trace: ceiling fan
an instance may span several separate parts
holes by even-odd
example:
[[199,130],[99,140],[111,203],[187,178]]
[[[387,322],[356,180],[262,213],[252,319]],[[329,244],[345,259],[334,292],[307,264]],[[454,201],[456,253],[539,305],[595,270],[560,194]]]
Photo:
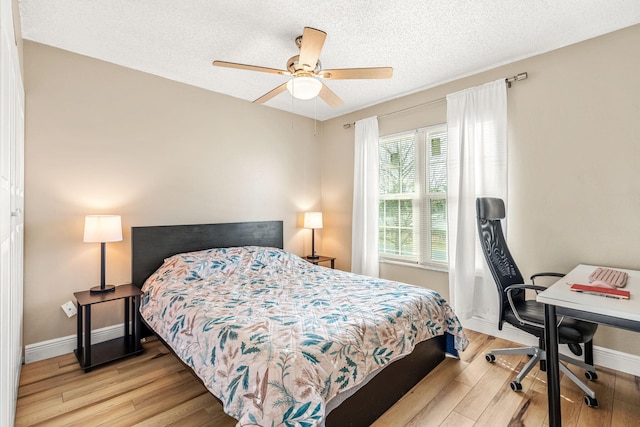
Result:
[[305,27],[302,35],[296,38],[295,42],[300,51],[299,55],[293,56],[287,62],[286,70],[283,70],[216,60],[211,63],[216,66],[291,76],[294,77],[252,102],[260,104],[268,101],[287,89],[295,97],[299,99],[311,99],[319,95],[330,107],[336,107],[343,104],[342,100],[321,81],[324,80],[355,79],[387,79],[392,77],[393,71],[392,67],[331,69],[323,70],[319,59],[326,37],[326,32],[309,27]]

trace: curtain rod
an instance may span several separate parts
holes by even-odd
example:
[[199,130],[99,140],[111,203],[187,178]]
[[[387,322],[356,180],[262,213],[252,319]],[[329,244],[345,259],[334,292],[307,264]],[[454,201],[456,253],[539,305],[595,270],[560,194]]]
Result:
[[[446,97],[443,97],[435,99],[423,103],[402,109],[384,114],[378,116],[378,118],[384,118],[393,115],[432,105],[446,100]],[[523,80],[528,78],[527,72],[523,72],[518,74],[511,77],[505,78],[505,82],[510,89],[513,82]],[[343,129],[347,129],[356,124],[354,123],[348,123],[343,125]]]

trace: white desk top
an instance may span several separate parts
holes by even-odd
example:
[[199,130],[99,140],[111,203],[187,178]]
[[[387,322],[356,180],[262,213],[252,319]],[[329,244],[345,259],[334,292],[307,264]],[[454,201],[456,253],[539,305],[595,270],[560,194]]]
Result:
[[576,283],[589,285],[588,276],[598,267],[580,264],[564,277],[541,293],[537,295],[536,300],[541,303],[599,314],[612,317],[640,322],[640,271],[620,269],[615,269],[629,273],[627,284],[623,289],[629,291],[631,295],[629,300],[610,298],[571,291],[569,286]]

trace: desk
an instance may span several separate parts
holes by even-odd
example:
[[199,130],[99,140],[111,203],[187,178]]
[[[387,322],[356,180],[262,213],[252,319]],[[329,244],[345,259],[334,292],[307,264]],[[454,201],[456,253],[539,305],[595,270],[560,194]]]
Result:
[[583,320],[638,332],[640,332],[640,271],[619,269],[628,273],[628,282],[624,289],[630,291],[632,297],[628,300],[616,299],[570,291],[568,283],[572,284],[577,283],[588,284],[588,277],[598,266],[580,264],[564,277],[544,291],[537,295],[537,301],[545,304],[545,341],[547,361],[547,371],[549,422],[550,427],[561,426],[558,344],[558,334],[556,322],[556,315],[564,315]]

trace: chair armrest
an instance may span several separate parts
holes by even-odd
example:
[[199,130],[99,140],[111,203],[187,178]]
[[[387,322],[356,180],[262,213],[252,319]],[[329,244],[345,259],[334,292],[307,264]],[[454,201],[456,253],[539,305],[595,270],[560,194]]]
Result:
[[566,274],[551,272],[540,272],[542,273],[537,273],[531,276],[530,279],[535,285],[535,278],[538,277],[564,277],[565,275]]
[[514,315],[519,322],[524,325],[525,324],[543,329],[544,329],[544,324],[541,324],[525,320],[520,317],[518,312],[513,301],[512,292],[516,290],[525,289],[533,290],[537,292],[546,290],[547,288],[542,286],[523,284],[515,284],[508,286],[505,290],[509,303],[509,304]]
[[546,290],[547,288],[545,287],[533,284],[515,284],[509,286],[505,288],[505,292],[509,293],[513,290],[522,289],[526,289],[533,290],[537,292]]

